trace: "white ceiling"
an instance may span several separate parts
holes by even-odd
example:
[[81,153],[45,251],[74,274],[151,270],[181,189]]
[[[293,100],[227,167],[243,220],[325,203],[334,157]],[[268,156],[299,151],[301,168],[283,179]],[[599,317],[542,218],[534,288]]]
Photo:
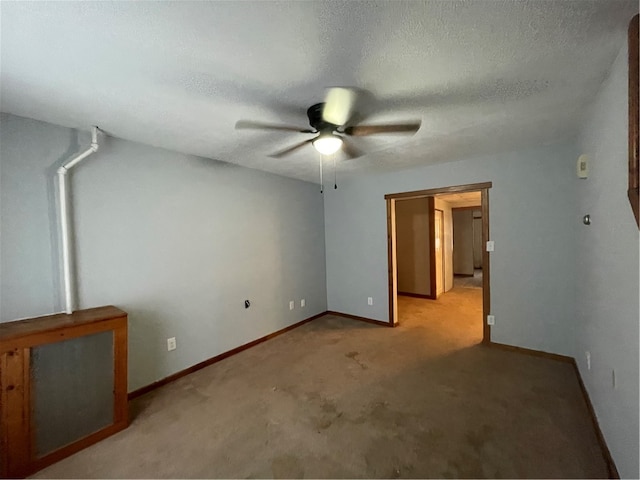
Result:
[[626,25],[637,8],[636,1],[589,0],[451,1],[175,2],[1,2],[1,110],[6,112],[85,130],[95,123],[109,135],[317,182],[318,156],[310,146],[288,158],[276,160],[265,155],[308,138],[298,133],[239,131],[233,129],[238,119],[287,123],[307,128],[306,107],[323,99],[325,86],[352,86],[371,92],[358,110],[368,123],[422,119],[422,129],[413,137],[384,136],[354,139],[354,144],[370,153],[356,160],[338,161],[339,171],[383,170],[448,161],[470,154],[483,154],[549,143],[574,135],[584,109],[599,88],[625,38]]

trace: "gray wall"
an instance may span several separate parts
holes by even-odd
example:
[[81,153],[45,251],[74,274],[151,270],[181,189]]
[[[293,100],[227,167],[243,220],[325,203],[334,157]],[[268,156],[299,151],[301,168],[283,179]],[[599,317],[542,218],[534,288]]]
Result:
[[[575,190],[578,180],[575,175],[576,148],[572,144],[551,146],[383,174],[360,174],[343,178],[339,189],[325,191],[325,221],[328,297],[329,309],[388,322],[387,244],[385,194],[489,181],[494,183],[489,193],[491,237],[495,242],[495,251],[491,255],[491,286],[492,312],[496,317],[496,324],[492,329],[493,341],[564,354],[573,354],[573,328],[575,283],[574,238],[576,225]],[[367,306],[367,296],[374,297],[374,306]]]
[[[107,137],[99,152],[71,171],[77,244],[80,308],[111,304],[117,305],[130,313],[130,391],[213,356],[326,310],[326,289],[322,195],[316,185],[261,172]],[[75,131],[18,117],[2,115],[2,201],[2,321],[60,311],[58,265],[56,249],[55,211],[51,208],[52,189],[49,181],[58,163],[89,143],[88,133],[77,140]],[[173,353],[166,350],[166,337],[176,336],[178,347]],[[296,300],[296,309],[289,311],[288,300]],[[244,299],[251,299],[251,309],[244,310]],[[306,298],[306,308],[300,309],[300,299]]]
[[[638,398],[640,372],[638,351],[639,339],[639,233],[627,196],[628,129],[627,110],[627,50],[625,45],[615,61],[612,72],[596,98],[588,114],[579,143],[581,151],[591,158],[590,177],[579,182],[579,215],[590,214],[592,219],[591,226],[580,225],[576,246],[578,259],[577,343],[575,356],[604,434],[622,478],[638,478],[639,425]],[[591,371],[586,368],[585,351],[591,352]],[[612,372],[615,368],[618,386],[614,389],[612,383]]]
[[79,148],[75,143],[76,136],[70,129],[31,121],[18,117],[0,114],[0,263],[0,321],[43,315],[61,310],[57,264],[57,242],[55,226],[55,210],[54,177],[56,168],[61,158],[77,152]]
[[396,236],[397,274],[398,292],[426,295],[430,295],[431,283],[430,262],[429,211],[427,198],[420,198],[416,199],[396,201]]

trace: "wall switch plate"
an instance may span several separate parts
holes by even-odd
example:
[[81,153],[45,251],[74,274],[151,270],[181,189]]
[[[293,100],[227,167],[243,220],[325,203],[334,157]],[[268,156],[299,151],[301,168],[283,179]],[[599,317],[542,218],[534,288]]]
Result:
[[591,370],[591,355],[589,351],[586,351],[585,354],[586,362],[588,371],[589,370]]
[[175,337],[172,337],[167,339],[167,349],[168,351],[172,351],[176,349],[177,348],[176,339]]
[[488,315],[487,318],[487,324],[490,325],[495,325],[495,316],[493,315]]
[[367,302],[369,306],[372,306],[373,304],[373,299],[372,297],[368,297],[368,298]]
[[301,299],[300,304],[301,308],[304,308],[306,305],[306,301],[305,299]]
[[292,310],[295,308],[295,303],[294,301],[290,301],[289,304],[289,309]]
[[489,252],[493,252],[494,250],[494,241],[487,241],[486,244],[486,251]]

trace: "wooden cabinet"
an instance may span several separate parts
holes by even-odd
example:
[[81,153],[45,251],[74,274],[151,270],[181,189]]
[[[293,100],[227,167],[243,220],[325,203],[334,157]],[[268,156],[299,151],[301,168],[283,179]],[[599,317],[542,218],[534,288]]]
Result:
[[5,478],[26,476],[76,452],[127,427],[128,423],[127,382],[127,314],[113,305],[67,313],[0,324],[0,476]]

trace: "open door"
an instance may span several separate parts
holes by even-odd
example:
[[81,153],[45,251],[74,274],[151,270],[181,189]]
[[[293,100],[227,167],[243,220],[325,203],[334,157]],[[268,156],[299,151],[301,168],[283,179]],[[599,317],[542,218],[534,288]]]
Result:
[[[436,299],[443,291],[444,280],[438,281],[438,279],[446,279],[446,273],[443,250],[444,244],[443,221],[442,210],[434,211],[434,196],[467,192],[480,192],[481,200],[481,231],[482,247],[490,240],[489,231],[489,190],[492,186],[491,182],[447,187],[416,191],[404,192],[385,195],[387,210],[388,274],[389,296],[389,325],[394,326],[398,325],[397,296],[398,292],[397,269],[396,205],[398,200],[421,199],[429,199],[429,211],[433,214],[429,220],[430,238],[435,240],[430,246],[431,265],[436,265],[431,270],[432,299]],[[486,321],[487,316],[491,313],[490,296],[490,259],[489,254],[484,247],[482,253],[482,343],[489,343],[491,339],[491,328]]]

